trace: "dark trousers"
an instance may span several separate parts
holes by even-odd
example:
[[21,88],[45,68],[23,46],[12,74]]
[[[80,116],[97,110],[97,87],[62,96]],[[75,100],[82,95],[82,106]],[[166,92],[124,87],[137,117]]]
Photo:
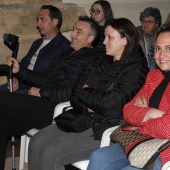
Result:
[[4,170],[5,159],[6,153],[6,146],[7,136],[16,135],[18,135],[28,131],[29,130],[33,128],[41,129],[51,124],[52,122],[53,117],[54,109],[57,104],[47,99],[39,97],[20,94],[14,93],[4,92],[0,92],[0,170]]

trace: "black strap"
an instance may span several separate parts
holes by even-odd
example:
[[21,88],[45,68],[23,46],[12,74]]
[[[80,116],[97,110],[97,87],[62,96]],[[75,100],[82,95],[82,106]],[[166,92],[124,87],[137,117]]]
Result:
[[160,103],[160,101],[165,90],[167,86],[170,81],[170,72],[163,72],[162,70],[163,75],[164,73],[165,78],[155,90],[150,98],[149,103],[149,107],[158,108]]

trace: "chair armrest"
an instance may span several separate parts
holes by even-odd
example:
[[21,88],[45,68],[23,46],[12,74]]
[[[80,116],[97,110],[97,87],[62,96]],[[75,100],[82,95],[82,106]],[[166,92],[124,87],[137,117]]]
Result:
[[167,162],[163,165],[162,170],[170,170],[170,161]]
[[110,144],[110,134],[119,126],[115,126],[110,128],[109,128],[105,130],[102,136],[102,138],[100,146],[101,147],[109,146]]
[[53,118],[54,118],[60,114],[62,113],[63,109],[64,108],[70,106],[70,102],[69,101],[67,102],[60,103],[55,107],[54,112]]

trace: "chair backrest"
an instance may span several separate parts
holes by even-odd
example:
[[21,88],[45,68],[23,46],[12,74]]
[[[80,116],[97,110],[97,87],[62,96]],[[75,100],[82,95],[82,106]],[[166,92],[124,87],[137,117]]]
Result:
[[64,107],[66,107],[70,106],[70,102],[68,101],[69,102],[64,102],[59,104],[55,107],[54,112],[53,118],[57,117],[58,115],[62,113]]

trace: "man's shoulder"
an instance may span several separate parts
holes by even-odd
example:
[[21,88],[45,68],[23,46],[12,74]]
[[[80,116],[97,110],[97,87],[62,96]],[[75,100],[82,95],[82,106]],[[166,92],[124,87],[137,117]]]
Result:
[[65,43],[69,45],[70,45],[70,41],[60,32],[58,32],[58,34],[53,38],[52,42],[55,43],[56,43],[56,42],[60,44]]
[[80,49],[77,51],[77,53],[81,53],[85,55],[92,54],[98,53],[96,52],[98,51],[94,48],[86,47],[84,47]]

